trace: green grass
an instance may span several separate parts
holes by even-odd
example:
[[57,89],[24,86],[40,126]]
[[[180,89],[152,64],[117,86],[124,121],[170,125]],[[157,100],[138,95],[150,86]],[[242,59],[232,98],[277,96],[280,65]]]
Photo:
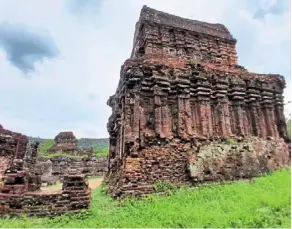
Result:
[[94,146],[93,149],[96,154],[96,156],[101,157],[106,157],[108,154],[108,148],[104,147],[102,147]]
[[191,228],[198,227],[202,228],[207,227],[229,227],[254,228],[263,227],[276,228],[282,227],[289,228],[291,223],[290,214],[290,203],[291,199],[290,190],[290,169],[285,169],[263,177],[256,178],[254,184],[244,180],[235,182],[231,184],[219,185],[218,184],[206,185],[196,188],[183,188],[175,190],[172,195],[163,197],[156,195],[152,195],[140,201],[131,200],[127,200],[122,203],[118,201],[113,200],[102,192],[102,187],[93,191],[93,199],[90,210],[82,214],[62,216],[53,219],[43,218],[16,218],[0,220],[1,227],[35,228],[64,227],[71,228],[110,227],[114,228],[123,227],[139,228],[146,227],[150,228],[157,227],[186,227]]

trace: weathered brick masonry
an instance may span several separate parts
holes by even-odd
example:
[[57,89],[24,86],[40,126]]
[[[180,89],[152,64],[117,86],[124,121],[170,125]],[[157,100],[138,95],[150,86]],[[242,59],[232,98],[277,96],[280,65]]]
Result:
[[237,64],[236,41],[224,25],[185,19],[143,6],[136,28],[131,58],[125,61],[121,69],[120,79],[116,93],[108,101],[108,105],[113,108],[108,124],[110,139],[109,166],[106,179],[110,192],[115,196],[127,194],[140,194],[153,192],[153,184],[158,181],[169,181],[177,183],[210,181],[215,180],[236,179],[255,176],[265,172],[280,168],[289,164],[289,152],[285,142],[288,138],[283,108],[283,92],[285,81],[283,76],[275,74],[260,74],[252,73]]

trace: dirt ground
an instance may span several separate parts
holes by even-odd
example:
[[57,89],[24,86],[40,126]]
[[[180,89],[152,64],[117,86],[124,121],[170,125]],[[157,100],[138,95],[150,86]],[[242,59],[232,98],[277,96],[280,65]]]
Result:
[[94,189],[98,188],[102,181],[102,178],[92,178],[94,179],[89,179],[88,183],[89,181],[89,187],[92,189]]
[[[102,181],[102,178],[100,177],[93,177],[88,179],[89,186],[91,189],[95,189],[99,187]],[[62,188],[62,184],[60,183],[56,183],[58,184],[47,186],[48,187],[43,187],[40,189],[44,191],[53,190],[61,190]]]

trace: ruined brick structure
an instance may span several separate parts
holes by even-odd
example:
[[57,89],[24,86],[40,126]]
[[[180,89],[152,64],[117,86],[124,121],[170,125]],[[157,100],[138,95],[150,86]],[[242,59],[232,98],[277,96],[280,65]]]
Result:
[[41,174],[35,169],[37,157],[39,143],[37,142],[28,142],[26,149],[26,152],[24,158],[23,157],[24,162],[23,166],[26,171],[30,171],[28,173],[28,180],[29,186],[28,191],[34,191],[39,190],[39,189],[41,185]]
[[64,176],[66,176],[70,170],[75,169],[81,174],[85,175],[89,177],[98,176],[103,176],[107,169],[107,158],[103,157],[98,157],[94,155],[90,154],[91,155],[84,155],[84,157],[76,158],[71,158],[63,156],[57,156],[50,158],[45,158],[39,157],[36,164],[36,169],[41,176],[41,182],[43,186],[54,184],[58,181],[62,181]]
[[0,170],[0,177],[2,185],[0,186],[4,186],[6,193],[16,194],[20,194],[28,190],[28,179],[27,172],[23,166],[24,163],[23,158],[24,158],[28,141],[27,137],[19,133],[17,133],[7,130],[0,126],[0,161],[1,165]]
[[283,76],[275,74],[253,74],[237,63],[236,41],[224,25],[185,19],[143,6],[136,28],[131,58],[125,61],[121,69],[120,79],[116,93],[108,101],[108,105],[113,109],[107,125],[110,136],[109,166],[106,181],[113,196],[128,194],[152,193],[156,181],[170,181],[175,183],[198,182],[217,180],[236,179],[255,176],[265,172],[280,168],[289,163],[289,152],[285,142],[288,138],[283,108],[283,92],[285,81]]
[[55,142],[54,146],[50,148],[48,152],[50,153],[61,152],[73,154],[77,149],[77,140],[73,133],[74,132],[61,132],[55,137],[54,142]]
[[[62,181],[64,176],[66,176],[70,170],[75,169],[81,174],[88,176],[103,176],[105,171],[107,170],[107,159],[104,157],[97,157],[92,147],[88,148],[82,148],[78,147],[76,138],[72,132],[60,132],[54,139],[54,145],[45,153],[52,157],[46,157],[40,154],[37,159],[35,168],[38,174],[41,174],[41,182],[44,186],[48,185],[53,184],[57,181]],[[57,155],[55,156],[49,155],[53,153],[62,153],[67,155]]]
[[41,216],[52,216],[70,212],[76,212],[88,208],[90,201],[90,190],[84,175],[77,174],[76,172],[72,174],[70,173],[64,177],[63,187],[62,190],[53,192],[40,190],[40,177],[35,168],[38,143],[33,143],[29,144],[27,136],[4,129],[0,124],[0,215],[14,215],[23,214]]

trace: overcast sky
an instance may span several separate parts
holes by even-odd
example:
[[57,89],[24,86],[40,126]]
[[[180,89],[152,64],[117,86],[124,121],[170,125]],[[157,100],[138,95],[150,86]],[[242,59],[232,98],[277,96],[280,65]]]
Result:
[[114,93],[118,84],[120,68],[123,63],[130,55],[131,51],[135,25],[143,5],[184,17],[208,22],[225,24],[238,41],[237,48],[239,63],[253,72],[264,73],[279,73],[286,77],[290,92],[290,38],[290,0],[162,0],[31,0],[0,0],[0,123],[6,128],[31,136],[47,137],[51,138],[61,131],[66,130],[72,130],[77,137],[108,137],[106,126],[111,110],[106,104],[108,97]]

